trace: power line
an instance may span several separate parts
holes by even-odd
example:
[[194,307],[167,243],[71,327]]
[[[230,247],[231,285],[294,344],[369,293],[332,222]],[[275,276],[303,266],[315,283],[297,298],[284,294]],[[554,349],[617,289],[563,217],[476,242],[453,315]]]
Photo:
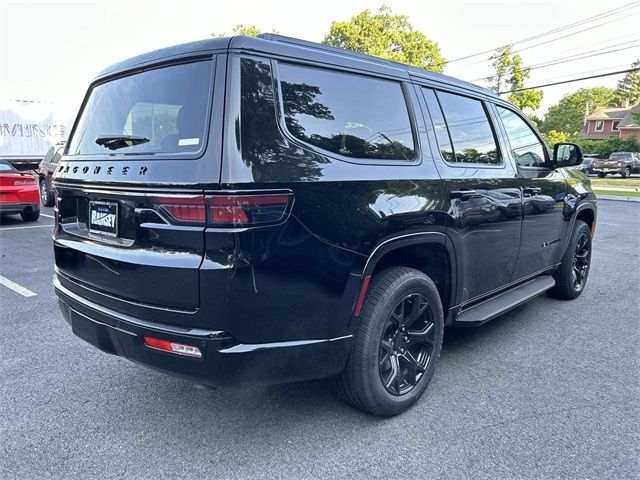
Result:
[[507,91],[499,92],[499,94],[503,94],[512,93],[540,88],[557,85],[575,82],[585,80],[615,75],[637,71],[640,71],[640,67],[636,68],[629,68],[629,69],[612,72],[584,77],[563,81],[523,88]]
[[[525,67],[529,71],[536,70],[560,64],[568,63],[594,57],[613,53],[625,50],[636,48],[640,46],[637,39],[632,42],[627,42],[618,45],[623,45],[626,43],[634,43],[634,45],[619,48],[602,52],[603,49],[598,49],[551,60],[550,61]],[[494,75],[488,75],[490,76],[481,77],[470,81],[472,82],[484,80],[490,80]],[[612,48],[617,45],[613,45],[605,48]]]
[[640,1],[635,1],[631,3],[584,19],[570,24],[566,25],[529,37],[513,42],[491,49],[468,55],[447,61],[448,64],[481,55],[494,52],[496,50],[505,46],[512,45],[510,46],[516,45],[557,33],[561,31],[566,30],[610,16],[625,10],[636,8],[640,3]]
[[[530,65],[528,69],[532,70],[570,61],[579,60],[592,57],[616,52],[633,48],[640,46],[639,40],[635,40],[633,41],[626,42],[616,45],[612,45],[608,47],[605,47],[568,56],[551,60],[537,64]],[[634,45],[627,45],[631,43]],[[620,47],[622,48],[615,48]]]
[[570,78],[576,75],[582,75],[599,72],[606,72],[612,69],[616,69],[629,66],[628,62],[623,64],[618,64],[618,65],[599,68],[586,71],[576,72],[569,74],[561,75],[539,80],[541,82],[546,82],[558,80],[563,79]]
[[[554,38],[512,51],[511,53],[513,54],[517,53],[534,48],[539,46],[548,44],[566,38],[588,31],[592,31],[592,30],[617,21],[624,19],[628,17],[621,17],[619,18],[615,18],[599,24],[590,26],[586,28],[573,32]],[[462,66],[466,67],[486,62],[491,59],[484,59],[463,65]],[[491,53],[496,51],[494,50],[484,53]]]
[[[615,37],[597,41],[593,43],[583,44],[577,47],[562,50],[558,53],[565,54],[569,54],[570,52],[581,51],[579,50],[589,49],[593,47],[598,47],[602,49],[616,46],[640,39],[640,38],[635,38],[632,40],[626,40],[630,37],[637,37],[638,33],[637,32],[627,33],[627,34]],[[624,42],[617,42],[624,39]],[[601,45],[605,45],[601,47]]]

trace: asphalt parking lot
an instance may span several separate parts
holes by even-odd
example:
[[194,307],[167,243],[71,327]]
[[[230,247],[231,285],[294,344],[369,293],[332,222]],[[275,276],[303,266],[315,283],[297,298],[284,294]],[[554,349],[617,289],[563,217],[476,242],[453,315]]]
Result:
[[0,275],[35,294],[27,297],[0,284],[0,478],[9,478],[279,478],[615,478],[640,478],[640,204],[601,200],[591,273],[585,292],[578,300],[568,303],[543,296],[478,329],[448,329],[439,368],[427,393],[413,409],[401,416],[386,421],[362,414],[342,403],[329,380],[269,387],[208,391],[102,353],[74,337],[58,311],[52,288],[51,209],[34,224],[25,224],[17,217],[0,226]]

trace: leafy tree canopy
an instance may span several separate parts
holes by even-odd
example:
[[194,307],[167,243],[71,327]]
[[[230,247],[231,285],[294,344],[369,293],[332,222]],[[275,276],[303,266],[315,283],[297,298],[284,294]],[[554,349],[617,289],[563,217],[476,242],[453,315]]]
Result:
[[[234,27],[232,31],[233,35],[256,36],[263,32],[256,25],[250,25],[246,26],[241,24],[239,24]],[[222,37],[226,36],[226,32],[220,33],[214,33],[210,36],[215,37]],[[272,30],[272,33],[279,33],[275,30]]]
[[[615,93],[616,99],[621,106],[628,102],[629,105],[632,106],[640,102],[640,70],[636,70],[627,73],[623,78],[619,80]],[[640,69],[640,58],[631,64],[631,68],[636,68]]]
[[625,151],[640,152],[640,142],[638,138],[631,136],[633,137],[624,140],[614,135],[603,140],[597,140],[579,139],[576,141],[581,147],[584,153],[591,154],[596,154],[601,158],[608,158],[611,153],[616,152]]
[[551,106],[548,110],[540,129],[543,132],[548,133],[554,130],[558,132],[563,132],[573,136],[577,135],[584,124],[585,116],[585,112],[588,107],[589,114],[599,107],[616,106],[615,94],[614,90],[606,87],[595,87],[593,88],[580,89],[572,94],[565,95],[558,104]]
[[570,141],[570,136],[563,132],[559,132],[552,129],[550,132],[542,134],[545,141],[551,147],[557,143],[562,143]]
[[367,9],[354,16],[348,21],[341,22],[333,21],[329,32],[322,42],[329,45],[345,48],[354,51],[373,55],[395,61],[439,72],[443,71],[446,62],[437,43],[430,40],[422,32],[414,30],[406,15],[394,15],[388,6],[382,5],[377,13],[372,14],[371,10]]
[[[495,54],[491,57],[492,65],[495,71],[495,75],[489,78],[490,86],[496,93],[506,91],[519,90],[525,88],[525,80],[529,78],[530,74],[530,69],[522,66],[522,59],[520,55],[512,52],[511,45],[498,49]],[[539,109],[543,96],[543,91],[539,89],[533,89],[512,92],[508,100],[522,110],[526,108],[533,110]]]

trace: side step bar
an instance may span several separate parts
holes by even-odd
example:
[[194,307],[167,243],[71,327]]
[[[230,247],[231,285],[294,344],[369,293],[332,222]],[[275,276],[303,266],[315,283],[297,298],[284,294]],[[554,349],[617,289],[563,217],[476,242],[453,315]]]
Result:
[[552,276],[542,276],[534,279],[482,302],[462,310],[457,316],[455,322],[460,324],[469,325],[478,325],[488,321],[518,306],[550,289],[555,285],[555,281]]

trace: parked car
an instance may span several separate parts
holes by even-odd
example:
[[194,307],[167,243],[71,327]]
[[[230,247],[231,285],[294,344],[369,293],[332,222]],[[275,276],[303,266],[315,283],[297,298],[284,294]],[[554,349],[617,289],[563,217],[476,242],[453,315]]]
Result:
[[588,277],[596,212],[595,196],[584,176],[565,168],[583,161],[577,144],[557,144],[552,155],[525,114],[487,89],[432,72],[328,46],[272,35],[207,40],[173,47],[127,60],[103,71],[90,86],[53,180],[58,198],[53,238],[56,268],[54,284],[63,315],[77,336],[106,352],[209,386],[286,382],[334,376],[346,399],[360,409],[383,416],[399,414],[419,399],[433,375],[441,349],[444,325],[477,326],[543,293],[570,300],[582,294]]
[[594,154],[583,154],[583,160],[580,164],[573,167],[568,167],[582,172],[586,175],[592,174],[592,168],[595,162],[599,159],[598,155]]
[[39,217],[40,211],[38,187],[37,183],[32,173],[20,172],[7,161],[0,161],[0,215],[20,214],[24,221],[36,221]]
[[52,182],[53,174],[57,166],[66,142],[62,141],[52,146],[47,152],[42,161],[40,162],[38,170],[40,197],[42,205],[48,207],[54,206],[54,194],[52,186]]
[[596,161],[591,170],[598,175],[598,177],[603,178],[608,174],[620,174],[622,178],[627,178],[633,173],[640,173],[640,152],[614,152],[605,160]]

